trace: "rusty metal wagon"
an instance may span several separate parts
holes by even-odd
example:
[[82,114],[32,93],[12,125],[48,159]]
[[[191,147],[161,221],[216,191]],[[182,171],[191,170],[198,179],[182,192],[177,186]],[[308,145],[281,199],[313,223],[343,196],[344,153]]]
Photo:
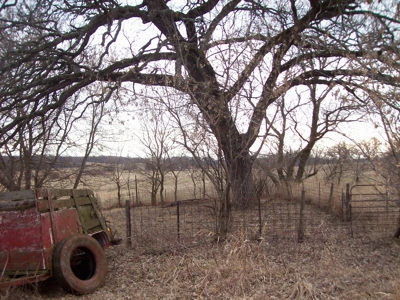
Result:
[[119,242],[105,220],[98,207],[97,201],[92,191],[88,190],[53,189],[38,189],[21,191],[0,193],[0,288],[7,288],[13,286],[42,281],[54,277],[61,286],[69,292],[81,294],[91,293],[104,284],[107,271],[107,262],[104,249]]

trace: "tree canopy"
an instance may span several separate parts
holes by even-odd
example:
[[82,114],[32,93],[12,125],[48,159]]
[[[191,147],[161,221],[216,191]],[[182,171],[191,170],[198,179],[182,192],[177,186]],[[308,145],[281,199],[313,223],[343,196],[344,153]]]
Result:
[[[64,0],[14,1],[4,0],[0,6],[0,104],[0,146],[11,142],[23,128],[62,107],[72,110],[86,103],[82,101],[71,106],[71,99],[93,84],[100,84],[104,93],[114,92],[115,97],[137,99],[144,86],[164,87],[178,91],[187,104],[196,108],[214,136],[223,154],[234,199],[251,197],[253,193],[250,175],[254,155],[248,151],[258,138],[267,132],[271,120],[266,121],[268,108],[292,91],[302,87],[329,87],[330,97],[343,104],[381,102],[398,111],[399,63],[399,39],[400,5],[397,1],[327,0],[286,0],[282,1],[240,0],[169,1],[159,0],[129,1],[99,0]],[[323,112],[327,119],[332,115],[328,109]]]

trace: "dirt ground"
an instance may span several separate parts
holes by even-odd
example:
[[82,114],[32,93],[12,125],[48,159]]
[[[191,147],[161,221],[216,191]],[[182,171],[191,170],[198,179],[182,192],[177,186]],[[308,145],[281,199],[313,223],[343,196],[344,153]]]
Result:
[[[135,252],[134,247],[127,247],[126,243],[106,249],[109,273],[105,285],[93,294],[80,296],[67,294],[53,281],[48,282],[39,290],[34,287],[20,287],[1,292],[0,299],[4,300],[25,299],[88,299],[105,300],[150,299],[400,299],[400,241],[390,238],[351,238],[341,235],[326,221],[300,244],[293,240],[284,238],[271,241],[250,241],[234,235],[227,242],[206,244],[192,248],[174,247],[169,251],[159,254],[145,254]],[[114,226],[121,232],[125,232],[123,210],[112,213]]]

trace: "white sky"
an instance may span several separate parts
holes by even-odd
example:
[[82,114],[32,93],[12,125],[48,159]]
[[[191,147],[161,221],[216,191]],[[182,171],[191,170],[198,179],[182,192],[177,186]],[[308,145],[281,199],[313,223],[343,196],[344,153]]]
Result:
[[[109,130],[115,132],[112,136],[114,141],[104,141],[103,143],[107,146],[102,153],[94,153],[94,155],[126,156],[133,157],[145,157],[144,148],[135,136],[135,134],[140,135],[142,130],[139,120],[137,119],[123,125],[108,124],[104,126],[109,128]],[[370,123],[360,123],[342,124],[341,131],[355,140],[359,142],[374,137],[382,140],[378,130]],[[337,133],[332,132],[327,134],[322,140],[317,143],[316,147],[331,147],[338,143],[343,141],[351,144],[351,141],[342,135]],[[257,149],[260,143],[256,143],[253,147],[253,149]],[[291,145],[295,147],[299,145]]]

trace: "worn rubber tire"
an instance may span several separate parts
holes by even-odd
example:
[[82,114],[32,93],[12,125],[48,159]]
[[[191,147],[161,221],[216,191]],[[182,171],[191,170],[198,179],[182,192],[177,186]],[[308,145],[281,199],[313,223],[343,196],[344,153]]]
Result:
[[68,292],[79,294],[86,294],[91,293],[104,284],[107,272],[107,261],[103,249],[95,239],[86,235],[75,235],[65,239],[56,245],[53,255],[53,274],[58,283]]

